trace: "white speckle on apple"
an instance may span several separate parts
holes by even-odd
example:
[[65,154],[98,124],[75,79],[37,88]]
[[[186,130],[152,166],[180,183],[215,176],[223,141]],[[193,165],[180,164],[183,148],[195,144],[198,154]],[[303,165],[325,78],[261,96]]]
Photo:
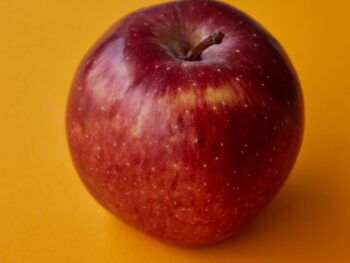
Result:
[[115,141],[112,145],[114,146],[112,147],[116,147],[117,145],[117,143]]
[[244,147],[247,148],[248,146],[247,142],[246,144],[245,142]]
[[82,90],[82,86],[80,85],[78,88],[79,92],[80,91]]
[[222,143],[221,141],[220,146],[223,147],[224,145],[223,141]]
[[203,168],[207,168],[207,164],[203,164]]
[[89,135],[87,134],[86,133],[84,137],[87,139],[89,138]]
[[235,50],[236,53],[240,53],[240,50],[238,49]]
[[244,104],[244,107],[247,108],[248,108],[248,104]]
[[214,106],[211,108],[215,111],[217,111],[217,107],[215,106]]
[[264,87],[265,87],[265,83],[261,83],[261,86]]
[[230,183],[227,183],[226,186],[229,187],[231,186]]
[[167,66],[166,69],[168,71],[172,68],[169,66]]
[[215,158],[216,161],[220,159],[219,158],[217,155]]
[[151,171],[155,171],[155,167],[151,167]]
[[221,72],[221,69],[219,68],[215,69],[219,72]]
[[243,155],[244,154],[244,150],[242,150],[239,152]]
[[237,174],[237,170],[234,170],[233,173],[236,174]]
[[82,111],[82,108],[80,107],[78,107],[78,111]]
[[107,188],[110,192],[114,192],[114,188],[112,184],[111,183],[107,183]]
[[258,47],[258,44],[256,43],[253,44],[254,47]]
[[207,185],[206,181],[205,183],[204,181],[203,186],[206,187]]
[[159,68],[159,65],[155,65],[154,68],[157,69]]
[[204,211],[205,212],[207,213],[209,210],[208,208],[205,208]]
[[130,166],[130,163],[128,162],[127,161],[126,166]]
[[253,37],[257,37],[257,34],[255,33],[252,34]]
[[236,81],[240,81],[240,78],[238,77],[235,78]]

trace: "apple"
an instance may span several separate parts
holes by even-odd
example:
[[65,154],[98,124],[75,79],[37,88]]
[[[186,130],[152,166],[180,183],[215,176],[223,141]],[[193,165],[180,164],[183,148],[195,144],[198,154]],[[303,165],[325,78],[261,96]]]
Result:
[[184,246],[214,243],[232,236],[249,224],[272,200],[286,180],[295,162],[301,144],[303,129],[303,103],[301,90],[295,71],[282,47],[262,26],[240,11],[222,2],[190,0],[171,2],[151,7],[132,13],[110,28],[91,49],[80,65],[73,82],[68,101],[66,125],[70,150],[76,169],[88,190],[101,205],[125,222],[159,240],[172,244]]

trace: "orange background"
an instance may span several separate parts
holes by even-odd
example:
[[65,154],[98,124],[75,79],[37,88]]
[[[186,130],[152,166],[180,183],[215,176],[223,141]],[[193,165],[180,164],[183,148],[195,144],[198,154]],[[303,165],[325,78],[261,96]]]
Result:
[[159,2],[154,0],[83,0],[70,1],[66,0],[0,0],[0,212],[0,262],[4,263],[113,262],[182,262],[218,262],[350,262],[350,70],[350,5],[348,1],[292,0],[288,1],[272,0],[259,1],[245,0],[228,1],[253,16],[272,32],[287,50],[299,74],[302,83],[306,105],[306,129],[302,150],[292,175],[279,195],[263,214],[245,231],[231,240],[212,246],[184,249],[161,244],[118,221],[99,206],[84,189],[72,165],[67,147],[64,128],[65,105],[72,76],[81,58],[96,39],[116,20],[137,8]]

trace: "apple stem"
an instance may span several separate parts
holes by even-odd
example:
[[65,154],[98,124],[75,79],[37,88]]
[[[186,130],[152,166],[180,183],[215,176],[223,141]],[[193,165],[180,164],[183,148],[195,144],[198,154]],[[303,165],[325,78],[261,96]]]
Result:
[[201,56],[203,52],[204,51],[208,48],[212,46],[212,45],[221,44],[223,39],[225,36],[223,33],[219,32],[217,32],[208,37],[202,41],[196,46],[192,49],[190,50],[187,56],[186,60],[191,61],[197,61],[201,60]]

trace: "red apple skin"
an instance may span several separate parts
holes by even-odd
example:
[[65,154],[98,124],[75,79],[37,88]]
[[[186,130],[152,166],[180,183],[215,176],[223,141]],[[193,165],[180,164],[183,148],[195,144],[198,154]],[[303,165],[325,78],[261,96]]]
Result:
[[[289,175],[294,164],[301,144],[303,129],[303,102],[299,83],[294,70],[284,51],[274,38],[258,24],[246,15],[232,7],[216,1],[195,1],[191,0],[167,3],[133,13],[112,27],[95,45],[83,60],[75,76],[69,97],[66,122],[69,146],[76,169],[87,188],[100,204],[125,222],[164,242],[183,246],[213,243],[230,237],[247,225],[270,203]],[[201,61],[185,61],[180,59],[193,47],[211,34],[219,31],[224,33],[225,37],[220,45],[214,45],[203,52]]]

